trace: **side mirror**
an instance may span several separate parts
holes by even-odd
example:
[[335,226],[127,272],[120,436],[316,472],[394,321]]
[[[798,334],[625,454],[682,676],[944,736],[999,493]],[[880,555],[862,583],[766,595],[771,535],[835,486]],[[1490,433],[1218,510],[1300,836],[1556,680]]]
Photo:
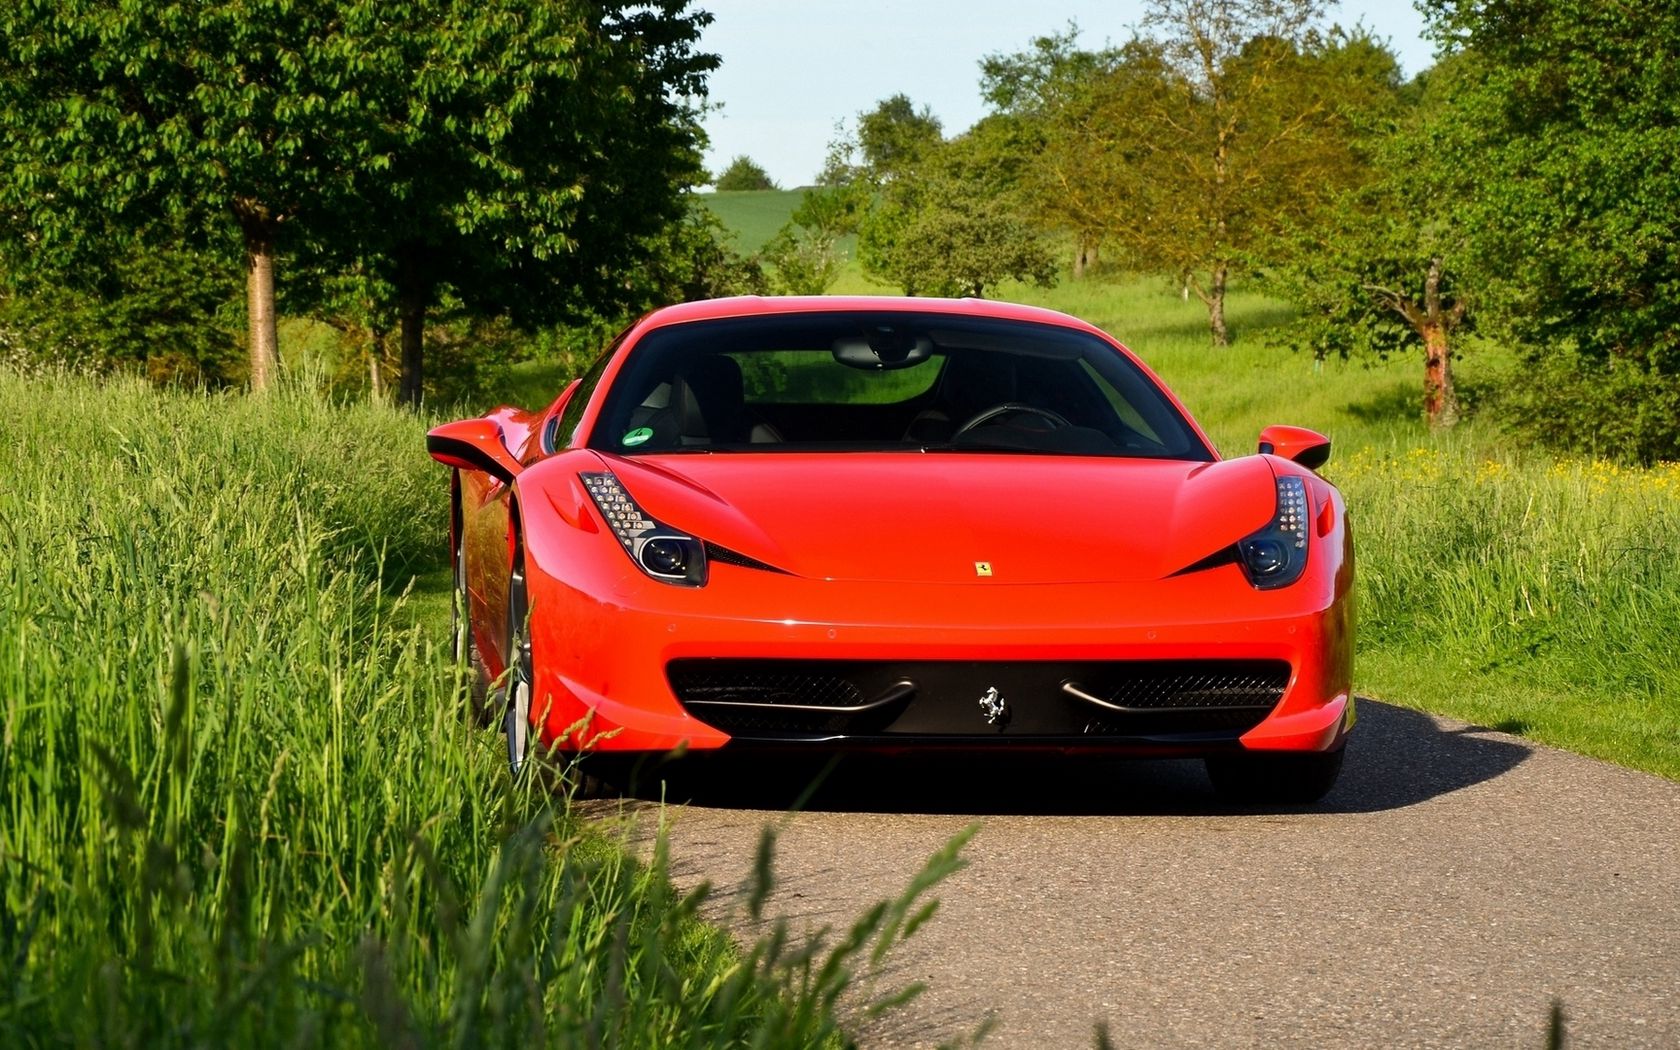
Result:
[[488,474],[504,484],[510,483],[524,468],[505,446],[499,426],[489,420],[480,418],[453,422],[434,428],[427,433],[427,452],[437,461],[451,467],[479,471]]
[[1259,435],[1258,452],[1264,454],[1274,454],[1295,462],[1309,469],[1316,470],[1329,460],[1332,444],[1328,437],[1310,429],[1281,425],[1274,425],[1266,428]]

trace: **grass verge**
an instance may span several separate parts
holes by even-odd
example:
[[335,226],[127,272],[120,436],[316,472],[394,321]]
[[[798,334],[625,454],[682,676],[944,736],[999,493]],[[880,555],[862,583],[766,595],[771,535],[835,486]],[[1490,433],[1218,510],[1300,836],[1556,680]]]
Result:
[[677,899],[664,875],[663,848],[641,866],[541,790],[508,792],[495,741],[461,717],[462,685],[388,583],[436,569],[446,512],[438,470],[419,453],[415,419],[376,407],[336,408],[305,394],[241,397],[157,393],[137,383],[0,375],[0,854],[0,1045],[195,1046],[530,1044],[609,1046],[828,1045],[842,1041],[835,1004],[854,973],[915,929],[925,888],[959,863],[954,842],[906,893],[873,911],[835,942],[787,936],[739,951],[694,917],[702,895]]

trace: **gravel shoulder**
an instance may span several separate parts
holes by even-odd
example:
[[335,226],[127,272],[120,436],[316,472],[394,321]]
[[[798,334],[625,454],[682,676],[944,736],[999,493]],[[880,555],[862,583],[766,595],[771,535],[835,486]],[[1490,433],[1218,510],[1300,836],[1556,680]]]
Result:
[[[712,916],[750,933],[738,903],[763,826],[778,825],[777,888],[769,909],[803,927],[844,924],[876,900],[899,892],[932,851],[974,821],[982,826],[965,851],[969,866],[939,886],[940,913],[892,956],[887,982],[925,981],[928,991],[903,1010],[857,1028],[864,1046],[923,1046],[955,1040],[991,1017],[990,1046],[1088,1047],[1100,1022],[1116,1046],[1542,1046],[1552,999],[1562,1000],[1570,1046],[1680,1047],[1680,784],[1406,709],[1363,700],[1346,770],[1332,795],[1312,811],[1246,811],[1219,802],[1195,763],[876,763],[839,769],[798,814],[774,811],[804,778],[799,770],[698,771],[678,777],[669,796],[694,800],[665,810],[678,885],[715,884]],[[646,833],[658,808],[634,801],[624,807]]]

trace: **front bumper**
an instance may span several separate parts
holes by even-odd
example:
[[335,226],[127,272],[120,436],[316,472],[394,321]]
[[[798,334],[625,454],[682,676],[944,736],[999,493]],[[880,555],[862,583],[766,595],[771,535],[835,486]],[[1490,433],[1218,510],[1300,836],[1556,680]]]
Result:
[[[1281,592],[1259,592],[1248,586],[1234,566],[1137,584],[887,584],[813,580],[718,564],[705,588],[675,588],[648,580],[627,564],[609,578],[590,581],[588,594],[544,573],[533,574],[533,646],[537,689],[533,715],[544,743],[566,750],[641,752],[747,746],[902,751],[925,749],[1009,749],[1189,756],[1233,749],[1320,751],[1338,747],[1351,723],[1351,595],[1310,581]],[[756,730],[677,699],[668,668],[673,662],[717,660],[864,663],[915,682],[924,698],[902,702],[898,719],[782,724]],[[1184,726],[1159,718],[1104,723],[1097,708],[1060,692],[1064,679],[1078,684],[1092,665],[1229,662],[1282,664],[1286,669],[1279,699],[1243,725],[1210,726],[1191,718]],[[1002,724],[987,721],[981,702],[989,681],[1012,710]],[[953,670],[937,689],[928,668]]]

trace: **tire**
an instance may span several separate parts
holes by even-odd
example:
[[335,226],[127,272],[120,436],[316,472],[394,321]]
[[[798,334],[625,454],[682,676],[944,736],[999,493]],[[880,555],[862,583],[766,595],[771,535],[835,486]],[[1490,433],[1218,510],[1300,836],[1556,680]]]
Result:
[[1250,752],[1214,755],[1205,758],[1204,763],[1215,790],[1221,797],[1238,802],[1263,802],[1293,804],[1309,804],[1321,800],[1335,785],[1343,764],[1345,747],[1327,752]]
[[478,725],[487,726],[493,722],[494,714],[490,701],[490,677],[477,646],[471,627],[469,601],[466,579],[466,558],[459,519],[457,519],[453,562],[452,639],[452,654],[457,667],[463,668],[468,677],[468,703],[470,712]]
[[507,610],[508,614],[507,632],[509,657],[505,686],[501,693],[505,699],[502,721],[510,772],[516,779],[525,766],[531,747],[530,715],[533,691],[532,657],[529,630],[529,604],[522,547],[517,548],[509,581]]

